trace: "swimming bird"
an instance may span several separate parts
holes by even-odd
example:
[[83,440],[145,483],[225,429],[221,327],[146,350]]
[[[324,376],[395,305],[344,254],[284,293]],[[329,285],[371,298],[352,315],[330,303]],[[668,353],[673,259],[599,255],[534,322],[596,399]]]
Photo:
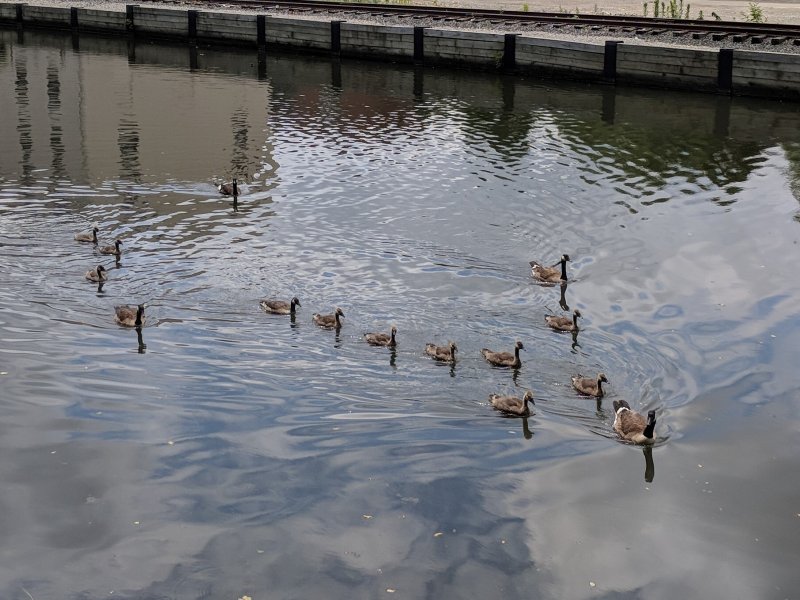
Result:
[[341,308],[337,307],[333,314],[323,315],[315,313],[311,316],[314,323],[322,327],[330,329],[339,329],[341,326],[340,318],[345,316]]
[[94,282],[102,282],[107,280],[106,269],[102,265],[98,265],[96,268],[86,272],[85,277],[88,280]]
[[519,351],[524,348],[522,341],[517,341],[515,345],[515,349],[513,354],[506,352],[497,352],[484,348],[480,352],[486,360],[492,364],[498,366],[518,368],[522,365],[519,356]]
[[432,343],[426,344],[425,350],[426,354],[437,360],[449,362],[455,362],[457,348],[456,343],[451,341],[447,346],[439,346]]
[[296,312],[296,307],[300,307],[301,303],[297,297],[293,297],[289,302],[281,300],[275,300],[265,299],[260,302],[260,306],[265,312],[282,315],[293,314]]
[[93,226],[89,231],[80,232],[75,234],[74,239],[80,242],[89,242],[97,244],[97,233],[99,230],[97,226]]
[[229,196],[238,196],[239,192],[238,187],[238,182],[237,178],[233,178],[231,182],[221,183],[223,184],[218,185],[218,190],[222,195]]
[[595,379],[582,377],[580,375],[572,377],[572,383],[574,388],[578,391],[583,394],[601,398],[604,396],[604,392],[602,388],[602,382],[609,383],[608,379],[604,373],[599,373]]
[[[568,254],[562,254],[560,261],[551,267],[542,266],[538,261],[530,261],[531,271],[533,277],[541,281],[551,283],[558,283],[562,281],[567,281],[566,262],[571,260]],[[560,263],[560,271],[558,266]]]
[[518,416],[529,416],[530,412],[528,403],[535,404],[532,393],[529,389],[525,393],[522,399],[514,396],[501,396],[493,393],[489,397],[491,405],[497,410],[501,411],[507,414]]
[[115,244],[102,247],[99,250],[101,254],[114,255],[118,257],[121,256],[121,252],[120,245],[122,245],[122,241],[118,239],[113,243]]
[[145,304],[140,304],[137,306],[123,305],[114,307],[115,311],[115,319],[118,324],[129,327],[140,327],[144,324],[145,318],[144,314]]
[[655,443],[654,432],[654,428],[656,423],[655,410],[649,410],[646,421],[644,416],[637,412],[633,411],[625,400],[615,400],[613,403],[615,411],[615,420],[612,428],[625,440],[636,444],[649,445]]
[[364,338],[369,345],[379,346],[396,347],[396,340],[395,338],[397,330],[396,326],[391,326],[390,334],[382,333],[365,333]]
[[577,319],[582,316],[579,310],[575,308],[572,319],[566,316],[546,315],[545,320],[548,326],[557,331],[578,331]]

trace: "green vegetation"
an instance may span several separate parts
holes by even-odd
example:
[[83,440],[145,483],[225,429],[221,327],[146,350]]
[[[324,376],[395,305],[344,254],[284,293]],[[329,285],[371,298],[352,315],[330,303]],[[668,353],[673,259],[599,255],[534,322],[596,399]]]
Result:
[[756,2],[750,2],[747,10],[744,14],[745,20],[749,22],[758,23],[762,23],[766,21],[765,15],[761,6]]
[[525,12],[529,12],[529,5],[526,3],[522,5],[522,11]]

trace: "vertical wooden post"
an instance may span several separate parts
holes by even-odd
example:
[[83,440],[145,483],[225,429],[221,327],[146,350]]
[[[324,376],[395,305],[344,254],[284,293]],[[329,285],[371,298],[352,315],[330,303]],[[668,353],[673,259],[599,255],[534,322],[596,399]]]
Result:
[[334,21],[336,20],[330,22],[330,30],[331,36],[330,47],[330,51],[335,54],[339,54],[341,51],[341,25],[342,21]]
[[424,62],[424,27],[414,26],[414,41],[413,60],[418,63]]
[[624,43],[621,41],[606,40],[604,50],[604,59],[603,78],[609,81],[613,82],[616,80],[617,70],[617,48],[619,44]]
[[733,49],[720,49],[718,56],[718,89],[723,92],[730,93],[732,92],[733,85],[733,75],[732,75],[734,51]]
[[517,34],[511,33],[507,33],[504,37],[504,48],[502,60],[502,68],[506,71],[513,71],[516,66],[516,42]]

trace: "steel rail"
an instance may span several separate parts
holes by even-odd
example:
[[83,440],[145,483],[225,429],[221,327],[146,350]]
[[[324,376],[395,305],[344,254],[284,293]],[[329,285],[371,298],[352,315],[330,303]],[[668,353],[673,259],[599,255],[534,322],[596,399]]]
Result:
[[193,5],[237,7],[265,10],[344,12],[354,14],[369,14],[397,18],[428,18],[445,21],[470,21],[483,20],[510,28],[515,26],[541,24],[561,26],[587,26],[612,28],[681,31],[692,33],[742,34],[752,36],[800,38],[800,25],[781,24],[637,17],[638,16],[592,15],[519,11],[464,8],[449,8],[415,5],[375,4],[322,0],[235,0],[213,1],[192,0]]

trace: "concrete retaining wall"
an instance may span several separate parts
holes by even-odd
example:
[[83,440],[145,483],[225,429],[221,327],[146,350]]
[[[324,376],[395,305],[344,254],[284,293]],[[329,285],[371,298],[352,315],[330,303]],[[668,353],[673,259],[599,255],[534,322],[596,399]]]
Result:
[[34,23],[49,26],[70,27],[71,23],[71,10],[69,7],[65,8],[58,7],[32,6],[25,5],[23,11],[23,24],[28,23]]
[[342,55],[367,56],[383,55],[395,58],[413,60],[414,52],[414,27],[404,27],[369,25],[362,25],[342,23],[340,32],[341,50]]
[[266,16],[266,43],[275,45],[316,50],[331,50],[331,25],[329,21],[317,21],[298,19],[288,19]]
[[601,44],[537,38],[532,36],[443,29],[354,24],[338,21],[286,18],[261,15],[165,9],[128,5],[127,12],[20,5],[0,1],[0,21],[18,26],[35,26],[117,33],[126,30],[137,36],[149,36],[186,40],[191,38],[224,44],[263,45],[386,59],[448,64],[473,68],[551,74],[555,76],[716,92],[776,97],[800,100],[800,55],[750,51],[683,48],[616,42]]
[[223,13],[198,12],[196,30],[197,37],[203,39],[227,41],[238,43],[257,44],[257,20],[255,15],[249,14]]
[[668,88],[688,88],[702,90],[717,90],[719,51],[709,49],[688,49],[631,44],[627,43],[618,45],[616,69],[617,80],[621,82],[642,83]]
[[576,77],[600,78],[603,74],[604,62],[604,45],[546,39],[539,39],[527,36],[518,36],[516,40],[516,64],[521,70],[542,71]]
[[499,68],[502,64],[504,49],[504,35],[454,30],[424,29],[424,58],[426,62],[459,65],[475,65],[486,68]]
[[734,52],[732,72],[733,92],[740,94],[749,94],[771,96],[778,95],[789,98],[800,99],[800,61],[797,56],[761,52],[741,51]]
[[78,28],[93,31],[125,31],[126,27],[126,14],[122,12],[90,9],[82,9],[78,11]]
[[162,9],[151,8],[134,5],[133,9],[134,23],[136,33],[145,34],[162,37],[178,37],[183,38],[188,37],[188,13],[184,10]]

